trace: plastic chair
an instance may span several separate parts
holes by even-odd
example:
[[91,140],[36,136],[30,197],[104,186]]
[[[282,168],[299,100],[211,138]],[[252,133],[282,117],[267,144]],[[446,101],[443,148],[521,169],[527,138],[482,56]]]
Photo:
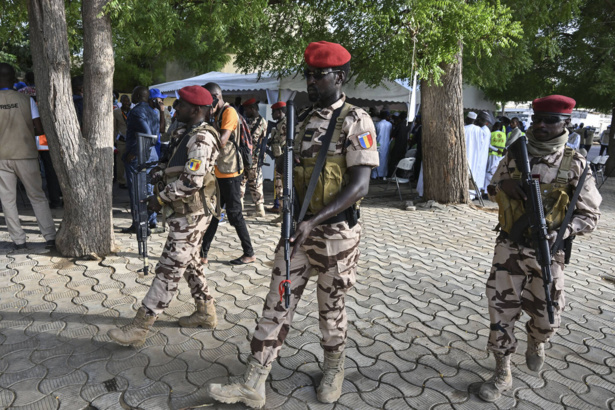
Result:
[[410,149],[406,152],[405,157],[406,158],[416,157],[416,155],[417,149],[415,148],[411,149]]
[[599,176],[604,184],[605,178],[604,172],[606,167],[606,163],[609,157],[609,155],[605,155],[603,156],[599,156],[595,158],[592,162],[594,174],[595,174],[596,182],[598,181]]
[[397,176],[397,171],[400,170],[407,171],[411,171],[417,158],[411,157],[413,158],[404,158],[399,161],[394,172],[393,177],[387,180],[387,185],[385,191],[388,190],[388,185],[391,180],[395,180],[397,187],[397,191],[399,194],[400,200],[403,204],[403,200],[399,184],[409,183],[410,179],[408,178],[401,178]]

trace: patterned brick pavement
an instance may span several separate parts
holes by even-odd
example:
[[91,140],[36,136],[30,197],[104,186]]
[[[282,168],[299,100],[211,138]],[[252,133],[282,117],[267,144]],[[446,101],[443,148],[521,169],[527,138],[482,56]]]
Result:
[[[376,184],[363,205],[364,236],[356,288],[348,295],[349,339],[343,394],[337,405],[319,405],[314,390],[319,380],[320,347],[314,284],[308,285],[289,336],[267,382],[267,408],[292,409],[565,409],[615,409],[615,288],[615,177],[603,187],[603,214],[598,230],[591,237],[577,239],[571,264],[566,269],[567,304],[558,335],[548,344],[546,364],[539,374],[528,370],[523,356],[525,335],[520,337],[519,352],[512,357],[514,388],[495,404],[484,403],[473,394],[476,384],[490,377],[494,359],[485,352],[489,325],[484,290],[493,247],[496,213],[465,206],[453,206],[437,211],[404,211],[394,190]],[[221,382],[242,374],[249,349],[249,338],[262,307],[279,228],[267,223],[273,216],[248,220],[258,259],[256,263],[238,268],[224,263],[240,255],[239,241],[229,224],[221,225],[210,255],[208,280],[216,298],[219,324],[215,331],[179,329],[176,318],[194,309],[187,286],[182,281],[177,299],[157,322],[145,345],[138,349],[113,345],[105,334],[110,328],[127,323],[134,315],[152,277],[141,278],[135,273],[139,266],[134,235],[116,235],[119,252],[100,261],[71,260],[46,251],[32,216],[21,217],[28,229],[29,250],[12,252],[4,220],[0,222],[0,408],[23,409],[175,409],[211,402],[204,387],[211,382]],[[115,198],[117,227],[129,225],[124,192]],[[165,236],[160,233],[149,242],[151,256],[160,255]],[[212,408],[231,409],[243,407],[214,404]],[[62,211],[53,210],[58,219]]]

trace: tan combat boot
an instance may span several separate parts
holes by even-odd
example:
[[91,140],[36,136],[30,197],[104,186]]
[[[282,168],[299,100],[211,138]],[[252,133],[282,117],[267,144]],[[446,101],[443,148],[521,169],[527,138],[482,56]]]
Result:
[[276,225],[280,227],[283,221],[283,216],[281,213],[280,215],[272,220],[271,223]]
[[207,301],[198,299],[200,300],[196,300],[196,311],[189,316],[181,317],[178,324],[182,327],[194,328],[195,327],[200,327],[208,329],[214,329],[217,324],[217,319],[215,307],[213,299]]
[[325,403],[333,403],[337,401],[341,394],[344,375],[345,352],[334,353],[324,351],[323,377],[317,390],[317,397],[320,402]]
[[260,408],[264,406],[266,401],[265,390],[265,383],[271,369],[271,365],[265,366],[260,365],[251,355],[248,360],[243,383],[237,383],[224,385],[218,384],[210,384],[209,389],[209,393],[212,398],[220,402],[229,404],[241,402],[252,408]]
[[506,355],[495,353],[496,366],[494,376],[488,381],[483,383],[480,388],[479,395],[480,398],[488,402],[494,402],[500,397],[502,392],[509,390],[512,386],[512,378],[510,364],[510,355]]
[[536,340],[532,338],[530,334],[528,334],[527,348],[526,353],[526,362],[529,369],[536,372],[540,371],[544,363],[545,358],[544,347],[544,343],[537,342]]
[[247,213],[248,216],[253,217],[264,217],[265,215],[265,211],[264,206],[263,204],[260,204],[256,205],[255,211],[251,211]]
[[120,328],[109,330],[108,335],[112,340],[122,345],[129,345],[137,347],[143,344],[149,331],[153,325],[157,317],[155,316],[146,315],[146,311],[144,307],[141,306],[132,322]]

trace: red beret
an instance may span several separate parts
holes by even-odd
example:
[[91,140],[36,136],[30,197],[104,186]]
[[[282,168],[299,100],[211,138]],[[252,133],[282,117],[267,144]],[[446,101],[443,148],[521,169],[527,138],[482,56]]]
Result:
[[546,97],[535,99],[532,104],[533,111],[539,113],[564,114],[571,114],[576,102],[574,99],[561,95],[551,95]]
[[194,105],[201,106],[212,105],[213,99],[209,91],[200,86],[194,85],[192,86],[187,86],[180,89],[178,93],[180,98],[185,101]]
[[273,110],[279,109],[283,107],[286,107],[286,103],[282,101],[280,102],[278,102],[272,105],[271,108]]
[[242,102],[242,106],[248,106],[252,105],[257,104],[257,100],[255,98],[251,98],[249,99],[243,103]]
[[342,66],[350,61],[351,57],[350,53],[340,44],[323,41],[319,42],[313,42],[309,44],[304,53],[304,59],[307,65],[317,68],[325,68]]

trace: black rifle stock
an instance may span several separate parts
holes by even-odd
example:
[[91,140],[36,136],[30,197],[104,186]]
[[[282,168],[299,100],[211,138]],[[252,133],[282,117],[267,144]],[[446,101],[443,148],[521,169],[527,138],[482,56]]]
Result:
[[149,158],[151,147],[155,145],[158,137],[155,135],[150,135],[141,133],[137,133],[137,150],[138,148],[136,173],[134,174],[132,187],[136,210],[137,224],[136,228],[139,254],[143,259],[144,267],[138,272],[143,272],[144,276],[149,274],[149,266],[147,248],[148,228],[149,230],[148,221],[149,217],[147,207],[148,190],[147,189],[147,168],[152,164],[147,162]]
[[521,180],[523,189],[527,197],[525,205],[525,210],[531,233],[532,244],[536,252],[537,259],[541,267],[546,304],[549,323],[554,324],[554,319],[553,306],[557,304],[551,300],[551,296],[548,285],[552,283],[551,260],[551,254],[549,245],[547,224],[544,215],[544,211],[540,189],[540,182],[532,177],[527,148],[527,140],[525,136],[520,136],[509,148],[515,160],[516,165],[522,174]]
[[286,141],[286,145],[284,149],[283,190],[283,214],[281,235],[284,243],[284,258],[286,266],[286,279],[280,283],[280,298],[284,300],[286,309],[289,309],[291,295],[290,286],[291,282],[290,277],[290,264],[291,246],[290,239],[294,232],[294,226],[293,209],[294,201],[293,178],[293,145],[295,129],[294,118],[295,110],[294,103],[292,100],[287,102],[287,116],[288,120],[287,124]]

